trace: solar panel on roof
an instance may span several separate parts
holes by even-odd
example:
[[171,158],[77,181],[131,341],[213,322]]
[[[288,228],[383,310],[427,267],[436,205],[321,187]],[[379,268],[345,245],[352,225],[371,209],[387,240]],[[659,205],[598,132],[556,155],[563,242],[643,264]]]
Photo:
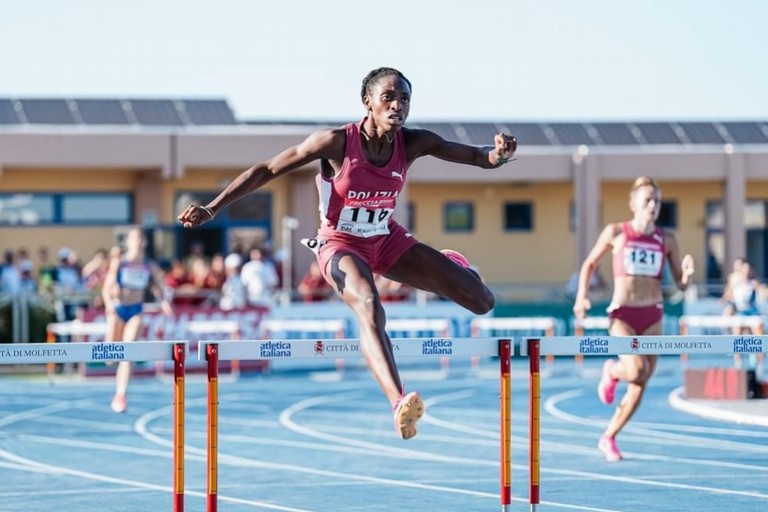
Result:
[[597,132],[603,144],[610,145],[636,145],[638,142],[632,133],[629,126],[623,123],[595,123],[593,126]]
[[726,142],[722,135],[717,130],[714,124],[702,122],[688,122],[684,123],[678,123],[692,144],[722,144]]
[[119,100],[95,99],[82,99],[75,102],[81,117],[85,124],[97,124],[95,125],[107,124],[118,125],[129,124],[129,121],[123,109],[122,104]]
[[12,101],[8,99],[0,99],[0,124],[18,124],[20,123]]
[[179,126],[183,125],[175,106],[173,100],[131,100],[130,103],[137,120],[140,124],[150,126]]
[[643,123],[635,123],[635,125],[640,131],[644,139],[647,144],[680,144],[681,140],[675,132],[670,123],[658,122],[645,122]]
[[496,127],[495,123],[477,123],[468,122],[464,123],[460,123],[461,127],[464,129],[471,144],[482,145],[492,145],[494,137],[500,130]]
[[75,124],[75,122],[66,100],[56,99],[22,99],[20,101],[28,123],[33,124]]
[[560,144],[567,145],[578,145],[585,144],[589,145],[595,143],[587,131],[584,125],[576,123],[561,123],[557,124],[548,124],[553,130]]
[[752,144],[764,143],[768,142],[768,137],[761,129],[760,125],[755,122],[727,122],[722,124],[726,129],[735,143]]
[[424,129],[431,131],[439,135],[446,140],[455,141],[459,138],[455,131],[450,123],[419,123],[419,126]]
[[505,131],[516,137],[517,140],[520,145],[549,145],[552,143],[539,125],[534,123],[503,123],[502,125],[505,129]]
[[191,122],[196,125],[228,125],[237,124],[234,116],[227,102],[223,100],[184,100],[183,104]]

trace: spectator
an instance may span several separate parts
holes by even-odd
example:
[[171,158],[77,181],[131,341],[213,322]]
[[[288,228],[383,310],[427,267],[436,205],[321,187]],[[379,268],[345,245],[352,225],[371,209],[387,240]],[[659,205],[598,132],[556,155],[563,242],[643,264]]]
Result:
[[246,303],[246,290],[242,282],[240,274],[242,259],[239,254],[231,253],[224,260],[224,266],[226,274],[226,278],[222,286],[222,296],[220,300],[220,304],[221,309],[226,310],[237,309],[245,307]]
[[197,257],[191,261],[191,271],[189,276],[189,280],[191,285],[189,303],[193,305],[201,305],[212,300],[218,300],[220,288],[219,280],[212,277],[210,265],[206,259],[201,257]]
[[317,261],[313,260],[310,265],[308,270],[299,283],[297,289],[304,302],[316,302],[328,300],[334,293],[333,289],[323,276]]
[[209,287],[220,291],[227,277],[225,265],[225,259],[222,254],[216,253],[211,260],[209,274],[206,280],[206,282]]
[[38,276],[39,292],[52,293],[55,281],[56,281],[56,267],[50,261],[48,248],[45,246],[40,246],[38,250],[38,257],[39,269]]
[[247,291],[247,299],[250,304],[255,304],[262,305],[271,303],[273,296],[278,284],[278,278],[277,273],[273,264],[265,259],[263,251],[259,248],[255,248],[250,251],[250,261],[244,264],[241,271],[241,279]]
[[58,252],[58,263],[55,270],[55,285],[59,291],[66,293],[77,291],[80,287],[80,273],[75,265],[72,263],[76,261],[76,253],[74,259],[72,256],[72,250],[67,247],[61,247]]
[[3,263],[0,267],[0,292],[16,296],[21,289],[21,280],[22,282],[21,272],[19,268],[16,264],[14,252],[10,250],[7,250],[4,255]]
[[181,260],[174,258],[171,262],[171,267],[164,279],[164,283],[172,297],[172,304],[177,305],[188,305],[193,298],[190,298],[191,292],[193,292],[194,288],[189,277],[185,263]]
[[21,273],[20,289],[22,292],[35,293],[37,290],[37,282],[33,274],[33,269],[34,267],[31,261],[27,259],[28,260],[22,260],[19,265],[19,269]]

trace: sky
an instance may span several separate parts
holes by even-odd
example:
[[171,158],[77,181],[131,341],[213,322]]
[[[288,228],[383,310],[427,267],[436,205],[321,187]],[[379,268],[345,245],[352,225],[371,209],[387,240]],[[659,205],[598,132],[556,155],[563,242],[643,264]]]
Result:
[[224,98],[240,120],[356,120],[365,114],[359,97],[361,80],[373,67],[388,66],[401,70],[414,85],[410,120],[519,121],[768,120],[768,0],[423,0],[391,1],[333,0],[0,0],[0,98]]

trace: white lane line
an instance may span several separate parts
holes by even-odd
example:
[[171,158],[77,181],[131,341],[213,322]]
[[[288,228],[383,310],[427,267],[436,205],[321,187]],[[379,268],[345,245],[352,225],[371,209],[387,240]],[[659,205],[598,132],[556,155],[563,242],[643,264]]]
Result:
[[[79,478],[122,485],[147,490],[160,491],[166,493],[173,493],[172,487],[148,483],[134,480],[112,477],[105,475],[77,470],[58,465],[47,464],[28,459],[0,449],[0,457],[26,466],[32,469],[45,472],[49,474],[73,476]],[[251,500],[247,500],[218,495],[220,501],[251,506],[257,508],[287,512],[313,512],[306,509],[300,509]],[[207,499],[207,493],[191,491],[184,491],[185,496],[193,496]]]
[[82,401],[57,401],[50,405],[12,414],[0,419],[0,427],[23,421],[36,419],[45,415],[74,408],[88,402],[80,400]]
[[[350,440],[343,437],[323,433],[301,425],[293,421],[292,415],[309,408],[349,399],[349,394],[338,396],[319,396],[299,402],[284,410],[280,415],[281,422],[288,428],[302,434],[337,443],[381,450],[380,455],[398,456],[411,460],[422,460],[497,467],[499,461],[491,460],[472,459],[464,457],[448,457],[444,455],[400,449],[374,443]],[[444,492],[477,496],[499,498],[496,494],[451,487],[437,486],[418,483],[314,469],[306,466],[267,462],[224,454],[220,454],[219,462],[241,466],[290,471],[321,476],[395,486],[408,487]],[[541,472],[596,480],[615,481],[639,485],[709,492],[723,494],[736,495],[762,499],[768,499],[768,495],[761,493],[683,484],[609,475],[582,471],[544,468]],[[206,450],[197,448],[187,448],[202,455]],[[171,443],[153,435],[154,442]],[[527,466],[513,465],[516,469],[527,470]],[[585,508],[582,510],[598,510],[591,508]],[[559,506],[553,502],[550,506]]]
[[[683,398],[684,392],[684,387],[680,387],[673,390],[668,397],[668,401],[673,408],[683,412],[714,420],[723,421],[740,424],[768,427],[768,413],[765,415],[758,415],[747,413],[740,413],[716,408],[712,406],[708,406],[690,401]],[[765,409],[768,411],[768,404]]]
[[[662,432],[629,424],[625,427],[624,432],[643,436],[643,443],[653,442],[664,444],[658,440],[674,441],[678,445],[728,451],[739,451],[751,453],[768,453],[768,446],[751,443],[704,437]],[[545,401],[544,408],[551,415],[566,422],[588,426],[602,430],[607,423],[608,419],[600,420],[594,420],[567,413],[557,407],[559,403],[582,395],[581,390],[572,390],[552,396]],[[627,435],[622,434],[624,439],[628,439]]]
[[[271,470],[282,470],[351,481],[417,489],[497,499],[499,498],[498,494],[459,488],[420,483],[315,469],[311,467],[269,462],[220,453],[218,459],[219,465],[231,465],[239,467],[250,467]],[[446,459],[451,459],[454,463],[475,464],[486,466],[498,467],[498,461],[486,461],[452,457],[443,457],[436,454],[423,454],[410,450],[401,450],[378,444],[361,442],[362,447],[367,447],[374,450],[376,456],[392,456],[412,460],[416,454],[419,459],[442,462]],[[154,443],[164,446],[172,447],[172,442],[151,432],[148,427],[150,422],[158,418],[171,413],[173,407],[165,407],[145,414],[135,422],[135,429],[141,436]],[[295,426],[312,437],[313,431],[305,429],[292,421],[289,414],[285,417],[288,410],[294,412],[305,409],[308,404],[316,404],[331,403],[348,399],[349,394],[342,396],[330,397],[318,397],[303,401],[283,411],[280,416],[282,423]],[[625,512],[620,510],[545,501],[541,503],[553,507],[590,512]],[[207,450],[186,445],[186,452],[203,456],[207,455]],[[336,442],[340,439],[346,444],[357,445],[350,440],[328,435],[332,442]],[[512,497],[514,502],[528,503],[527,499]],[[207,398],[201,398],[197,402],[206,403]],[[517,469],[524,468],[520,465]],[[249,394],[244,396],[250,398]]]

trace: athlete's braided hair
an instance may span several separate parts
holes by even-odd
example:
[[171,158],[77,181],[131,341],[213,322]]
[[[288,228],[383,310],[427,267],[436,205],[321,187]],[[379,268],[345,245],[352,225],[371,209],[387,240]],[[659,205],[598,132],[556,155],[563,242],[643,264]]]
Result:
[[380,67],[369,72],[363,80],[361,88],[361,100],[365,103],[365,97],[376,82],[381,78],[388,76],[397,76],[406,82],[411,90],[412,88],[411,82],[400,72],[396,69],[388,67]]

